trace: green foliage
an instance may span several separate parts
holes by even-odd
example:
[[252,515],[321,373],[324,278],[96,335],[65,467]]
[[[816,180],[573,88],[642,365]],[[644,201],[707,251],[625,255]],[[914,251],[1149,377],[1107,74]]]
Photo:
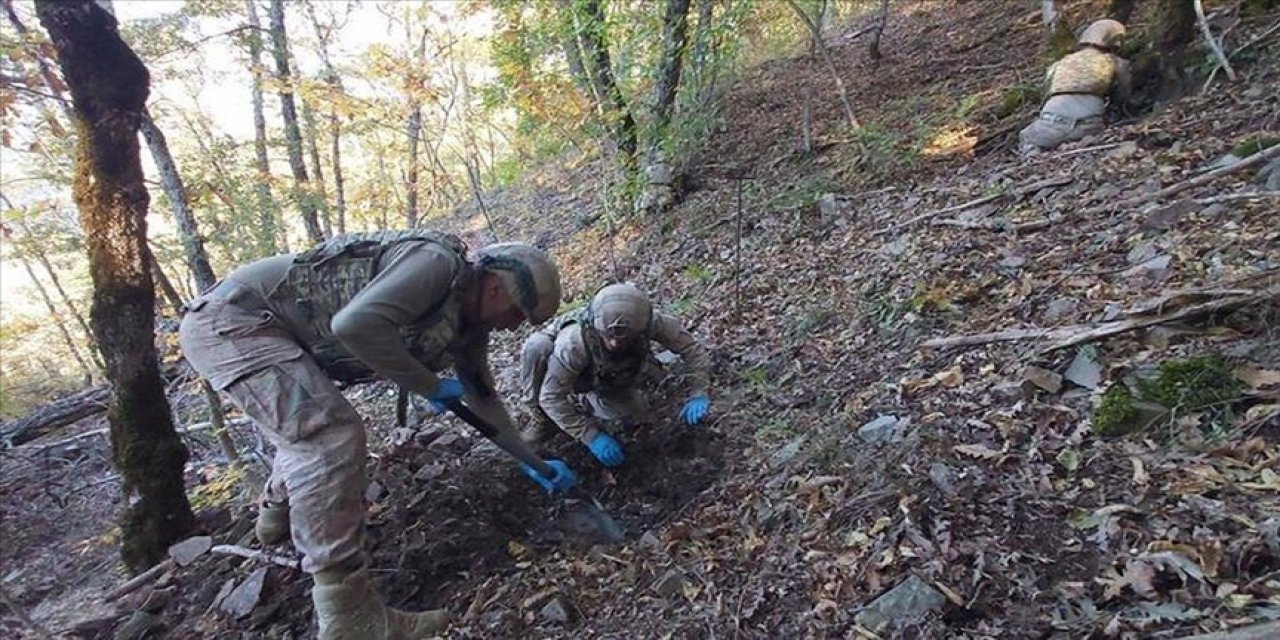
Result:
[[231,465],[223,467],[205,466],[204,473],[207,481],[191,490],[189,496],[192,508],[197,510],[207,508],[218,507],[228,504],[239,495],[240,490],[247,475],[247,469],[242,465]]
[[668,312],[673,315],[678,316],[683,316],[696,307],[696,300],[688,296],[684,296],[668,305]]
[[744,381],[746,382],[762,395],[767,394],[770,388],[767,369],[760,367],[754,367],[745,371],[741,374]]
[[1156,376],[1142,385],[1143,396],[1178,413],[1206,410],[1217,411],[1225,408],[1240,397],[1241,386],[1228,365],[1220,356],[1208,355],[1179,360],[1167,361],[1161,364]]
[[1039,83],[1024,83],[1022,84],[1014,85],[1004,90],[999,103],[994,112],[995,116],[1000,119],[1013,115],[1027,105],[1040,103],[1043,96],[1043,86]]
[[1131,432],[1140,414],[1134,405],[1134,398],[1125,384],[1114,384],[1103,393],[1100,402],[1094,411],[1092,418],[1092,426],[1095,433],[1105,437],[1124,435]]
[[682,274],[688,279],[698,283],[705,283],[714,275],[706,266],[699,263],[691,263],[683,269]]
[[1280,143],[1280,136],[1259,133],[1250,136],[1242,140],[1231,150],[1231,154],[1243,158],[1255,154],[1270,147]]
[[819,305],[812,305],[805,309],[797,322],[789,327],[786,333],[788,340],[795,341],[804,340],[812,333],[826,326],[833,320],[837,319],[839,314],[829,306]]
[[756,431],[754,435],[755,440],[760,443],[765,444],[789,440],[797,436],[799,432],[796,429],[788,420],[781,418],[770,421],[770,422]]

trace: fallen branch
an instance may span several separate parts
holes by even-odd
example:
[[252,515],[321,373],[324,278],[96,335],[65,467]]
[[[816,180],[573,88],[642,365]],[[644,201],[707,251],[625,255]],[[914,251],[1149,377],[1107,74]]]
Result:
[[1257,303],[1276,296],[1278,292],[1266,292],[1215,300],[1187,307],[1174,312],[1153,317],[1133,318],[1094,325],[1072,325],[1048,329],[1040,328],[1013,329],[993,332],[945,337],[925,341],[921,346],[927,348],[943,348],[961,346],[973,346],[992,343],[1033,339],[1045,339],[1050,342],[1040,352],[1048,352],[1076,345],[1099,340],[1115,335],[1155,325],[1237,308]]
[[1280,620],[1264,623],[1241,627],[1235,629],[1192,636],[1188,636],[1183,640],[1269,640],[1280,636]]
[[110,386],[102,385],[72,395],[49,404],[33,411],[26,416],[0,425],[0,446],[14,446],[26,443],[81,420],[106,411],[111,394]]
[[1211,50],[1219,60],[1221,66],[1231,81],[1237,80],[1237,76],[1226,55],[1213,35],[1206,18],[1203,7],[1202,0],[1194,0],[1194,9],[1197,16],[1197,22],[1206,42]]
[[1068,150],[1055,153],[1048,157],[1059,158],[1096,151],[1105,150],[1119,147],[1125,144],[1123,140],[1122,142],[1104,144],[1085,147],[1084,148]]
[[[34,450],[39,451],[57,448],[85,439],[109,434],[109,428],[101,428],[84,432],[80,434],[52,442],[37,445]],[[212,422],[201,422],[177,429],[180,434],[209,430],[213,427]],[[226,427],[234,427],[251,425],[253,421],[247,417],[233,418],[226,421]]]
[[167,559],[129,580],[107,594],[103,598],[103,603],[110,603],[124,596],[157,579],[164,573],[175,567],[175,562],[171,559]]
[[982,197],[971,201],[916,216],[906,221],[902,222],[872,233],[872,236],[881,236],[912,225],[920,221],[982,205],[998,199],[1006,194],[999,193]]
[[288,557],[270,554],[261,551],[235,545],[215,545],[209,549],[211,553],[236,556],[266,562],[287,568],[298,569],[300,565],[299,561]]
[[1231,194],[1227,194],[1205,198],[1193,199],[1196,204],[1212,204],[1224,202],[1243,200],[1250,200],[1276,198],[1280,198],[1280,191],[1261,191],[1259,192],[1254,192]]
[[1219,178],[1265,162],[1274,157],[1280,156],[1280,144],[1276,144],[1247,157],[1234,164],[1207,172],[1201,175],[1175,184],[1150,194],[1135,197],[1089,208],[1079,211],[1081,215],[1095,214],[1166,198],[1186,190],[1207,184]]

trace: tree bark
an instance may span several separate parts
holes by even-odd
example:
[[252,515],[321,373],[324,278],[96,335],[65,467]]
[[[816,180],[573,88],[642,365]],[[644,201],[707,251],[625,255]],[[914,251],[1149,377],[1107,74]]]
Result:
[[324,67],[324,81],[330,93],[329,99],[330,107],[328,115],[328,131],[330,143],[331,164],[335,194],[335,202],[333,226],[337,234],[344,234],[346,230],[346,207],[343,176],[341,164],[341,122],[336,101],[344,92],[340,76],[332,63],[328,49],[331,33],[322,28],[314,10],[314,3],[308,2],[304,5],[310,19],[317,38],[319,55]]
[[185,537],[195,522],[183,485],[183,469],[189,454],[174,429],[154,346],[155,294],[147,262],[146,215],[149,200],[139,155],[139,126],[149,89],[149,74],[140,59],[120,38],[114,17],[90,0],[37,0],[37,15],[49,34],[73,99],[78,137],[73,191],[85,232],[94,291],[91,317],[96,336],[101,337],[108,377],[116,391],[108,413],[114,462],[123,477],[123,490],[130,499],[122,523],[122,557],[130,572],[140,572],[164,559],[169,546]]
[[410,106],[406,129],[409,145],[405,181],[406,198],[405,203],[405,220],[406,228],[414,228],[418,225],[419,211],[418,207],[419,191],[419,148],[422,125],[422,112],[420,103],[412,102]]
[[623,166],[630,174],[635,170],[638,150],[636,123],[615,79],[606,36],[607,22],[602,0],[583,0],[585,23],[579,31],[583,51],[590,62],[590,72],[592,83],[599,98],[601,117],[612,131],[615,144],[620,152]]
[[[877,20],[869,48],[869,55],[874,60],[878,60],[882,58],[882,54],[880,50],[880,45],[883,32],[887,24],[889,4],[889,0],[880,0],[880,5],[878,11]],[[1049,16],[1052,20],[1056,20],[1057,15],[1056,12]],[[1052,9],[1052,0],[1046,0],[1049,4],[1049,8]]]
[[163,133],[155,124],[148,111],[144,111],[141,118],[140,127],[160,176],[183,247],[187,264],[196,283],[197,290],[202,292],[212,287],[218,281],[211,266],[195,216],[191,210],[186,190]]
[[252,81],[252,99],[255,136],[254,140],[256,173],[255,186],[259,209],[258,249],[259,257],[275,254],[279,248],[277,244],[277,208],[270,189],[270,174],[263,94],[264,65],[262,61],[263,47],[260,21],[258,17],[255,0],[245,0],[246,10],[250,28],[247,37],[250,54]]
[[652,138],[649,142],[646,160],[646,183],[636,208],[642,212],[655,213],[669,208],[676,200],[674,171],[664,149],[688,43],[688,15],[691,0],[668,0],[663,21],[663,51],[654,90],[652,120]]
[[859,129],[860,125],[854,114],[845,85],[837,70],[828,48],[822,40],[820,29],[794,0],[785,0],[810,31],[817,40],[819,52],[836,86],[850,127],[854,129]]
[[269,15],[272,52],[274,58],[286,138],[286,147],[294,180],[294,196],[300,211],[308,238],[313,243],[323,242],[324,238],[319,222],[316,205],[303,154],[303,144],[294,97],[294,92],[289,62],[283,0],[271,0]]
[[328,197],[318,145],[318,132],[313,111],[308,101],[304,97],[301,101],[303,118],[306,129],[306,140],[308,151],[314,171],[314,177],[312,195],[316,200],[319,210],[322,232],[325,237],[332,237],[332,222],[328,205]]

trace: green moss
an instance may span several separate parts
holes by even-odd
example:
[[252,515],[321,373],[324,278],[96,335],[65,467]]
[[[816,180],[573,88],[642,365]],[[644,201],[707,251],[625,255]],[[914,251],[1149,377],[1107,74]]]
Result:
[[1104,392],[1098,405],[1095,409],[1092,420],[1093,429],[1096,434],[1103,436],[1116,436],[1128,434],[1135,430],[1133,425],[1139,417],[1139,411],[1134,405],[1134,399],[1128,388],[1123,384],[1114,384]]
[[1147,398],[1177,412],[1198,411],[1228,405],[1240,396],[1241,388],[1229,366],[1223,359],[1215,355],[1209,355],[1180,360],[1170,360],[1161,364],[1156,376],[1143,384],[1142,393]]
[[1014,114],[1027,104],[1039,104],[1043,95],[1043,88],[1038,84],[1028,84],[1013,85],[1005,90],[997,107],[994,112],[997,118],[1002,119]]
[[1241,158],[1247,157],[1280,143],[1280,137],[1269,135],[1258,134],[1247,138],[1238,143],[1232,150],[1231,154]]

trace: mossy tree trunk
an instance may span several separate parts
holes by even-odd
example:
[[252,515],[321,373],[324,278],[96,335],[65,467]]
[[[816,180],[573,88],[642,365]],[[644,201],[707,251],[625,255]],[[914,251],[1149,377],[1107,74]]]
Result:
[[108,413],[114,463],[120,472],[129,503],[122,521],[122,557],[129,570],[136,573],[163,560],[168,546],[184,537],[193,526],[194,518],[183,487],[183,468],[189,453],[175,432],[154,346],[155,296],[148,260],[145,217],[149,203],[139,156],[139,126],[149,89],[149,74],[141,61],[120,37],[114,17],[91,0],[36,0],[37,13],[52,42],[71,93],[76,116],[77,146],[73,191],[83,225],[94,289],[90,320],[103,348],[107,374],[116,390]]

